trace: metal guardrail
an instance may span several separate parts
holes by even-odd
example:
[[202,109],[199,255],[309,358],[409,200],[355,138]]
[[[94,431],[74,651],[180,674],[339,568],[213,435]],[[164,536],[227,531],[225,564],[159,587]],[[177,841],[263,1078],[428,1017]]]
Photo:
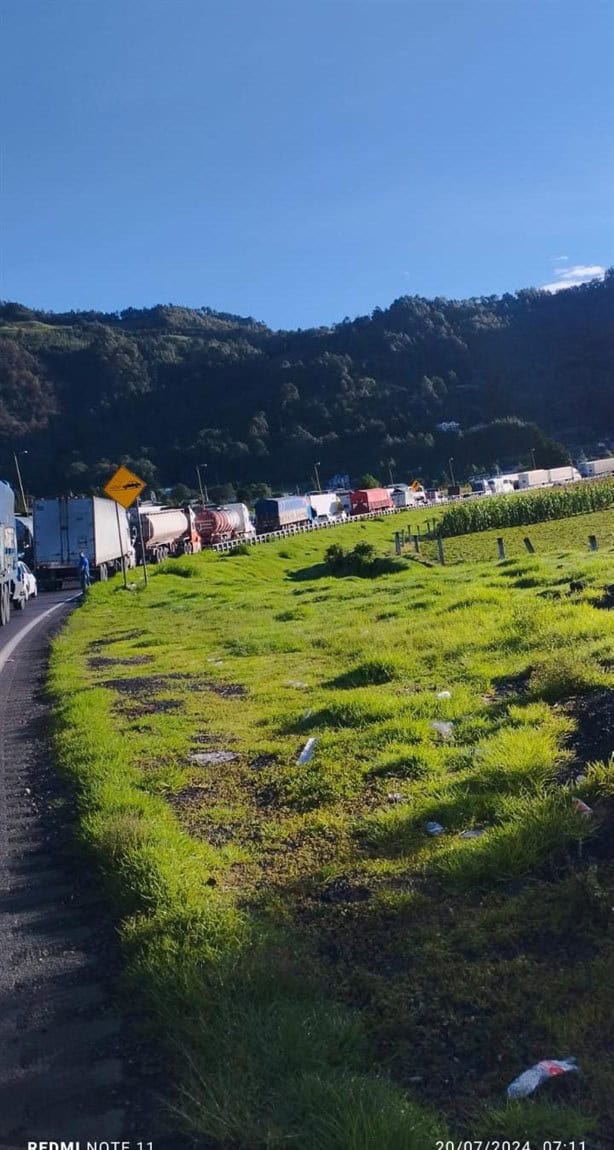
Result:
[[363,520],[370,520],[400,513],[415,511],[415,507],[409,507],[384,509],[359,515],[351,515],[346,518],[323,523],[309,523],[289,526],[278,531],[226,541],[211,545],[207,550],[220,551],[230,551],[243,544],[253,546],[262,543],[270,542],[298,534],[340,527]]

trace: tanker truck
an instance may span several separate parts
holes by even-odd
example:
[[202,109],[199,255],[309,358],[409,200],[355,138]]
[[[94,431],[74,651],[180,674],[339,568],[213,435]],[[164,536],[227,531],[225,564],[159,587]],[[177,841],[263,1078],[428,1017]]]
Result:
[[210,546],[230,540],[251,538],[255,536],[255,529],[250,519],[248,509],[244,503],[230,503],[216,508],[198,506],[194,510],[196,529],[204,546]]
[[196,527],[194,511],[189,507],[172,508],[151,504],[141,504],[138,509],[131,510],[130,517],[138,563],[142,565],[144,557],[147,562],[158,563],[167,558],[194,553],[201,550],[201,541]]

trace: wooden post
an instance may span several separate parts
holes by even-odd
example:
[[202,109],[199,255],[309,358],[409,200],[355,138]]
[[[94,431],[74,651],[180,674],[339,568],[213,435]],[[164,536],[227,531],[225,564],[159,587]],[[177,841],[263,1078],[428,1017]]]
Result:
[[533,546],[529,537],[524,537],[524,543],[526,548],[530,555],[535,553],[534,545]]
[[444,549],[443,540],[441,535],[437,535],[437,546],[438,550],[439,560],[442,565],[445,565]]
[[413,537],[415,551],[418,555],[420,552],[420,535],[416,533]]
[[400,532],[395,532],[395,552],[397,556],[401,556],[401,536]]
[[598,544],[596,536],[594,534],[589,536],[589,544],[591,551],[598,551]]
[[505,560],[505,551],[504,540],[501,536],[497,538],[498,555],[500,560]]

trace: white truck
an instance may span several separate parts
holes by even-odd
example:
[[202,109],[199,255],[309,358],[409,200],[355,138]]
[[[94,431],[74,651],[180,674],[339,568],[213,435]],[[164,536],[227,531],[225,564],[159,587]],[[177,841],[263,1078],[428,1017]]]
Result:
[[583,461],[579,468],[582,475],[587,478],[599,478],[614,475],[614,457],[608,457],[599,459]]
[[11,607],[13,603],[21,607],[25,606],[25,599],[22,593],[23,588],[17,577],[17,566],[18,562],[13,491],[7,483],[0,481],[0,626],[6,625],[10,621]]
[[549,477],[549,471],[546,469],[535,469],[518,473],[518,484],[519,490],[525,490],[534,487],[546,486],[550,482]]
[[110,499],[84,496],[35,500],[33,511],[35,573],[42,589],[61,589],[64,581],[76,579],[81,551],[89,558],[91,577],[103,581],[111,574],[121,569],[123,559],[127,567],[135,567],[135,552],[127,512]]
[[555,485],[579,481],[582,478],[579,472],[575,467],[567,465],[555,468],[549,470],[549,483]]
[[341,516],[343,509],[340,500],[336,492],[310,492],[307,496],[308,501],[311,508],[313,522],[332,522]]

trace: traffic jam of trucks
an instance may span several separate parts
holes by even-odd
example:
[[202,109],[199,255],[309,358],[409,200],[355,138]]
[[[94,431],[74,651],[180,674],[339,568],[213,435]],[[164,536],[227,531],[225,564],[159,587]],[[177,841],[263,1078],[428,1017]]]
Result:
[[466,494],[456,484],[444,492],[425,489],[418,482],[371,488],[340,489],[257,499],[252,517],[245,503],[233,502],[219,506],[206,504],[178,507],[143,502],[127,509],[112,498],[89,496],[67,496],[35,499],[31,515],[16,515],[14,493],[9,483],[0,480],[0,626],[8,622],[12,609],[22,609],[40,590],[57,590],[75,581],[81,557],[86,555],[91,578],[100,581],[144,563],[158,563],[168,558],[196,553],[204,548],[225,549],[243,542],[262,542],[280,535],[339,524],[358,517],[368,517],[465,498],[475,498],[555,486],[614,475],[614,457],[581,461],[577,468],[570,465],[471,478]]

